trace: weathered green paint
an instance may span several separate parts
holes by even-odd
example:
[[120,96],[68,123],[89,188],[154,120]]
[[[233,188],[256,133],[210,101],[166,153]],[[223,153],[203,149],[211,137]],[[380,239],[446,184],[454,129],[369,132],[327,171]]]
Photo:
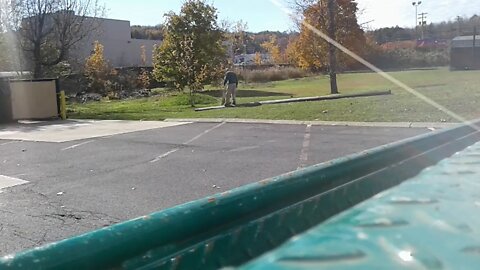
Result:
[[435,270],[446,269],[480,269],[480,255],[480,142],[473,146],[431,167],[397,187],[388,190],[312,229],[300,236],[295,237],[281,247],[242,267],[238,270],[278,270],[317,269],[332,270],[355,269],[423,269]]
[[480,140],[479,132],[471,126],[461,126],[456,128],[417,137],[290,173],[209,197],[70,239],[0,259],[0,269],[190,269],[217,269],[222,267],[240,265],[278,246],[291,237],[298,234],[378,193],[414,176],[423,169]]

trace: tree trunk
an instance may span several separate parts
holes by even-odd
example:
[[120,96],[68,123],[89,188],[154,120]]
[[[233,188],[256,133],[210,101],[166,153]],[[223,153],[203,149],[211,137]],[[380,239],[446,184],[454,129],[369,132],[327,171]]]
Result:
[[[337,66],[336,52],[336,48],[333,44],[329,43],[329,65],[331,92],[331,94],[338,94],[337,78],[336,74]],[[328,9],[329,19],[328,34],[331,39],[334,40],[336,39],[335,31],[336,33],[335,16],[335,0],[328,0]]]
[[33,77],[34,79],[38,79],[42,77],[42,68],[40,63],[36,61],[35,62],[34,66]]
[[40,44],[34,44],[33,57],[33,66],[34,64],[33,77],[35,79],[37,79],[42,77],[42,65],[41,60],[42,62],[41,55],[41,51]]

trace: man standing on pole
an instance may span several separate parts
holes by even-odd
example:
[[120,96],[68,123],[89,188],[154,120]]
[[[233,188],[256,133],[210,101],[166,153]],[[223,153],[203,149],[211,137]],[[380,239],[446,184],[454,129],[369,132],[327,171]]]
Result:
[[[223,94],[222,103],[225,107],[235,107],[236,105],[236,94],[238,86],[238,78],[236,74],[232,71],[228,69],[227,68],[224,80],[224,84],[225,90]],[[230,100],[232,97],[232,103]]]

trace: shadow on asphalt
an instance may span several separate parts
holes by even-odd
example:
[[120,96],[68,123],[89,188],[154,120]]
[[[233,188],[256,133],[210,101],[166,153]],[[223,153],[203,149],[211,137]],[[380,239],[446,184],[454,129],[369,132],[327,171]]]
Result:
[[27,132],[33,132],[43,130],[49,126],[57,125],[61,125],[65,129],[69,129],[71,130],[79,128],[83,126],[78,121],[68,120],[60,120],[57,118],[50,119],[30,120],[12,121],[4,123],[0,123],[0,131],[7,131],[12,132],[16,131]]

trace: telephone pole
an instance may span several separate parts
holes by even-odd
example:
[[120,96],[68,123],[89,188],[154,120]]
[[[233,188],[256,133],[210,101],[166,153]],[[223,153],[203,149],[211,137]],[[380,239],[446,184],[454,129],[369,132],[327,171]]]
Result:
[[420,24],[421,30],[421,37],[423,41],[424,37],[424,27],[426,24],[426,20],[428,13],[427,13],[424,12],[420,13],[418,18],[420,21],[419,26]]

